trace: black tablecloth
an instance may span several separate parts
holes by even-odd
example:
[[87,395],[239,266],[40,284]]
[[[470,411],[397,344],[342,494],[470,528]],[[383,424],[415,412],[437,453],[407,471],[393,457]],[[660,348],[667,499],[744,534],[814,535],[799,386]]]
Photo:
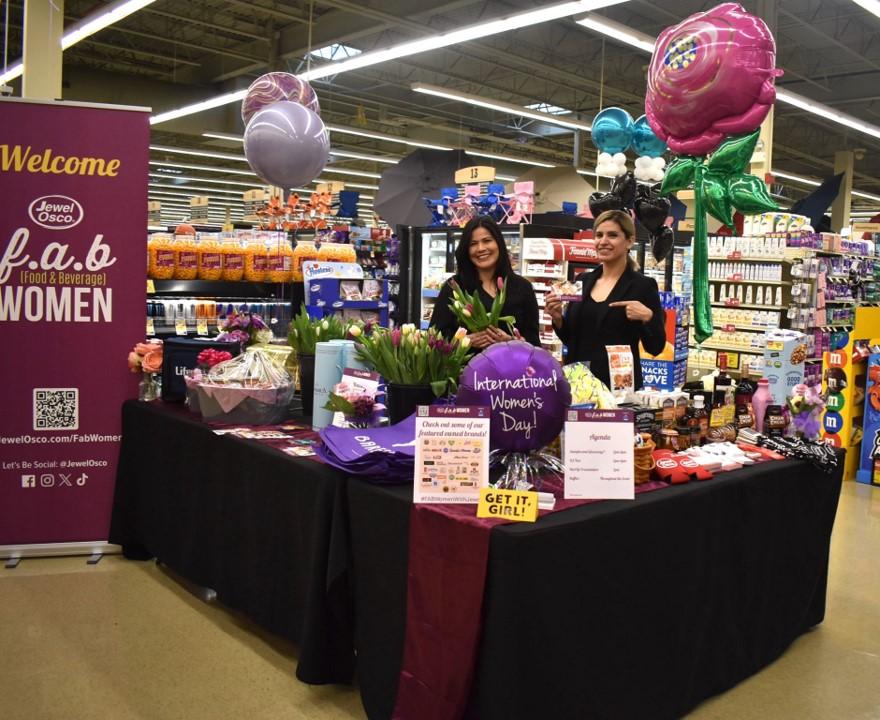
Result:
[[310,460],[293,458],[258,442],[218,435],[179,406],[131,401],[123,405],[123,434],[109,541],[122,545],[127,558],[155,557],[185,578],[215,590],[221,603],[242,612],[266,629],[299,644],[298,678],[309,683],[350,682],[353,674],[352,608],[347,561],[347,528],[344,479],[335,469]]
[[[642,495],[632,502],[611,501],[582,506],[542,518],[539,523],[500,526],[492,530],[483,613],[483,631],[468,717],[484,719],[599,718],[614,720],[681,717],[705,698],[726,690],[776,659],[795,638],[823,620],[830,539],[842,475],[827,476],[798,461],[783,461],[725,474],[707,482],[673,487]],[[369,718],[388,718],[393,710],[405,631],[409,518],[412,488],[387,488],[352,482],[347,489],[354,576],[359,685]]]

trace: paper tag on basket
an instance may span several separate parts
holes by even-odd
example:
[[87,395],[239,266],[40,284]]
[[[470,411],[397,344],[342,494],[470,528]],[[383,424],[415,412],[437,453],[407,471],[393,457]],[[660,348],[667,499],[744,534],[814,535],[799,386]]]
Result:
[[177,318],[175,321],[175,330],[177,335],[181,335],[185,336],[187,333],[187,324],[185,318]]
[[539,500],[537,492],[495,489],[490,487],[481,489],[477,510],[477,518],[500,518],[510,521],[535,522],[538,516]]
[[203,336],[208,336],[208,323],[206,318],[198,318],[196,322],[196,330],[198,335]]

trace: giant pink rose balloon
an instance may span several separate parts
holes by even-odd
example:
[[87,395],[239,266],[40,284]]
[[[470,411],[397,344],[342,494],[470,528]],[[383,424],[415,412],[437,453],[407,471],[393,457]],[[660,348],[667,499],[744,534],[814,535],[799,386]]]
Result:
[[775,68],[775,40],[764,21],[746,11],[737,3],[724,3],[708,11],[695,14],[662,32],[657,40],[648,73],[648,88],[645,105],[648,122],[658,137],[665,141],[674,153],[688,155],[705,155],[715,150],[726,136],[749,132],[760,126],[775,101],[774,79],[783,73]]
[[249,86],[246,96],[242,103],[241,114],[245,127],[257,111],[277,101],[289,101],[301,104],[320,116],[320,106],[316,93],[309,83],[290,73],[282,72],[270,72],[259,77]]

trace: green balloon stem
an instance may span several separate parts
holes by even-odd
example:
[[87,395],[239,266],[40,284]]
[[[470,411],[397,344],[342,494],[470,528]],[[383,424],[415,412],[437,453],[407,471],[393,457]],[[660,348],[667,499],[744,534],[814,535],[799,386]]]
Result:
[[695,335],[696,343],[701,343],[710,337],[714,331],[712,319],[709,288],[708,269],[708,250],[706,210],[704,206],[704,199],[703,176],[706,170],[702,163],[695,168],[694,190],[695,205],[693,276]]

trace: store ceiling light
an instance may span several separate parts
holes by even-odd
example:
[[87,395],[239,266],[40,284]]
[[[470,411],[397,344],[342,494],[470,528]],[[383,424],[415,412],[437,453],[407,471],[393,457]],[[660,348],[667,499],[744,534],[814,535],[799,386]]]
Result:
[[330,154],[332,156],[362,160],[388,164],[396,164],[403,158],[390,156],[378,156],[346,151],[331,149]]
[[496,175],[494,180],[499,180],[503,182],[512,182],[516,181],[517,178],[512,176],[502,175]]
[[486,153],[480,151],[464,150],[467,155],[479,157],[484,157],[506,162],[523,164],[547,168],[555,167],[555,165],[538,161],[529,160],[521,158],[514,158]]
[[[156,1],[154,0],[119,0],[121,1],[90,14],[72,25],[63,33],[61,41],[62,50],[65,50],[89,36],[121,20]],[[5,70],[0,77],[0,86],[22,75],[24,67],[22,62],[18,62]]]
[[528,118],[574,130],[591,131],[591,126],[586,123],[566,119],[556,114],[529,109],[525,107],[501,101],[493,100],[462,92],[424,83],[413,83],[410,88],[415,92],[452,100],[504,113]]
[[377,179],[381,179],[381,174],[369,172],[352,170],[341,168],[337,168],[325,167],[323,172],[351,175],[352,176],[364,177]]
[[[874,137],[880,139],[880,126],[874,125],[793,92],[777,87],[776,92],[777,101],[788,104],[815,115]],[[653,53],[655,40],[648,35],[634,30],[626,26],[595,15],[590,15],[577,21],[581,25],[620,42],[637,47],[648,53]]]
[[237,155],[233,154],[182,148],[170,146],[154,145],[150,145],[148,149],[159,152],[165,152],[173,154],[180,154],[192,156],[203,157],[247,162],[245,155]]
[[786,173],[775,170],[771,170],[771,174],[776,177],[787,179],[809,185],[819,187],[822,183],[818,181],[796,175]]
[[853,190],[851,193],[854,196],[880,202],[880,196]]
[[613,38],[625,44],[631,45],[648,53],[654,53],[655,39],[649,35],[635,30],[623,24],[593,13],[588,13],[587,15],[576,20],[577,23],[599,33]]
[[[260,182],[243,182],[228,180],[220,180],[212,178],[177,176],[174,179],[180,180],[186,182],[198,182],[213,183],[223,185],[231,185],[244,187],[250,189],[263,186],[264,184]],[[151,172],[147,173],[151,177],[159,177],[169,179],[167,175]]]
[[535,110],[555,115],[567,115],[572,113],[571,110],[543,102],[540,102],[525,106],[528,110]]
[[242,191],[228,190],[221,188],[187,185],[189,184],[174,184],[160,183],[157,181],[149,181],[149,187],[166,189],[170,190],[175,189],[195,191],[201,194],[221,193],[242,196]]
[[[487,22],[481,22],[446,33],[434,35],[407,42],[388,48],[362,53],[357,56],[321,65],[297,76],[304,80],[311,81],[418,54],[538,24],[621,3],[627,0],[575,0],[547,6]],[[157,124],[242,100],[248,90],[244,89],[155,115],[150,120],[150,124]]]
[[196,170],[200,170],[218,173],[231,174],[246,176],[258,177],[254,172],[228,168],[217,166],[211,166],[203,165],[150,160],[148,164],[162,168],[179,168]]
[[440,145],[414,140],[404,137],[380,133],[342,126],[334,125],[326,125],[326,127],[331,133],[345,134],[392,142],[397,142],[409,146],[438,150],[452,150],[452,147]]

